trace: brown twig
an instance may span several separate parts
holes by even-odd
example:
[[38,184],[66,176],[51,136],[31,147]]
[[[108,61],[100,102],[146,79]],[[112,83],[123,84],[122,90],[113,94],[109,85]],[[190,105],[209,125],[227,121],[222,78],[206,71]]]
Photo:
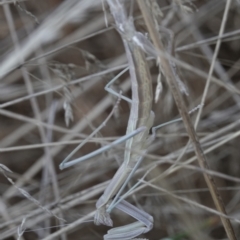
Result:
[[[151,38],[158,53],[161,58],[161,65],[164,71],[167,81],[172,93],[179,111],[181,115],[186,129],[194,147],[196,156],[197,156],[200,166],[204,169],[209,169],[206,159],[200,144],[198,138],[188,114],[182,95],[181,95],[177,81],[176,82],[174,71],[167,57],[167,54],[162,43],[161,39],[159,39],[157,30],[155,28],[153,19],[151,14],[146,3],[146,1],[142,0],[138,0],[138,3],[149,32]],[[216,207],[220,213],[226,214],[224,204],[216,186],[215,182],[212,176],[211,176],[205,172],[203,174],[206,182],[211,194]],[[235,234],[232,226],[229,220],[224,217],[220,217],[229,239],[236,240]]]

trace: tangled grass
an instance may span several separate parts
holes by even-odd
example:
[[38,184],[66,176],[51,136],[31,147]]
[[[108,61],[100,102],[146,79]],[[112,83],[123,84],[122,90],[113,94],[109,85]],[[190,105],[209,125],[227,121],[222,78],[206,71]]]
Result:
[[[1,16],[0,49],[0,154],[1,183],[0,212],[0,239],[102,239],[108,228],[104,226],[94,226],[93,221],[96,202],[113,176],[123,159],[124,146],[117,147],[89,160],[62,171],[59,170],[59,165],[70,152],[100,126],[114,108],[113,115],[106,123],[73,157],[79,157],[103,146],[125,134],[129,116],[130,106],[124,100],[114,109],[116,98],[104,91],[104,86],[127,66],[124,48],[107,5],[101,1],[87,0],[9,1],[0,1]],[[239,40],[240,5],[239,1],[207,0],[186,1],[180,0],[157,0],[160,10],[155,6],[156,13],[159,17],[160,24],[174,33],[173,54],[171,60],[177,65],[178,75],[186,89],[188,95],[182,94],[187,109],[191,110],[200,104],[201,110],[190,115],[210,170],[199,167],[193,145],[189,143],[189,136],[182,122],[172,123],[160,129],[144,160],[129,186],[139,183],[138,187],[126,199],[154,217],[154,228],[142,237],[150,239],[193,240],[228,239],[220,218],[230,220],[237,239],[240,239],[240,201],[239,126],[240,88],[239,84],[240,48]],[[152,109],[156,114],[155,125],[167,122],[179,117],[178,109],[161,68],[150,55],[148,61],[152,76],[153,86],[158,95]],[[227,213],[217,211],[204,178],[204,173],[214,178]],[[148,30],[141,12],[136,1],[129,1],[125,7],[133,17],[137,30],[145,34]],[[122,90],[124,95],[131,97],[129,73],[124,73],[113,87],[118,91]],[[131,217],[115,209],[112,214],[114,226],[121,226],[134,221]],[[169,36],[160,29],[161,39],[165,48],[170,44]]]

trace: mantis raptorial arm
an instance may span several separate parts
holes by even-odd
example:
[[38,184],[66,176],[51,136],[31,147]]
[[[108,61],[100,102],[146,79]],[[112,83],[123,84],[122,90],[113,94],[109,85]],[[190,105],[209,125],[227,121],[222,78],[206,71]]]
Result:
[[109,87],[122,75],[130,69],[128,67],[126,68],[122,71],[114,78],[106,85],[104,89],[110,93],[118,97],[119,97],[124,100],[130,103],[133,101],[131,99],[124,96],[123,96]]

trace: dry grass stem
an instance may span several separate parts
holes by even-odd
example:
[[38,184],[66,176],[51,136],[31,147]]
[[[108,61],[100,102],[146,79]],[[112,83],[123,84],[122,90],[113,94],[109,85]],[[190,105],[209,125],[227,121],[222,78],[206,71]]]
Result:
[[[173,67],[171,66],[170,61],[166,58],[161,58],[161,64],[165,75],[174,98],[177,106],[186,128],[193,145],[195,149],[195,153],[198,159],[200,166],[204,169],[209,169],[207,161],[201,146],[199,142],[198,137],[194,129],[186,109],[184,101],[179,89]],[[153,41],[154,45],[159,52],[166,53],[166,52],[156,29],[154,26],[154,22],[151,14],[146,4],[143,0],[138,0],[139,6],[143,14],[144,19],[149,31],[151,37]],[[207,184],[215,204],[218,211],[226,215],[225,207],[221,197],[217,189],[214,179],[210,175],[205,172],[203,175]],[[229,239],[235,240],[236,238],[235,234],[230,221],[222,216],[221,218],[222,222]],[[231,1],[227,1],[225,16],[221,30],[220,35],[222,34],[224,27],[225,22]],[[211,77],[212,68],[214,65],[214,61],[217,55],[218,49],[220,45],[220,39],[217,44],[215,55],[208,79]],[[209,80],[207,83],[206,89],[208,88]],[[202,105],[204,102],[202,100]]]

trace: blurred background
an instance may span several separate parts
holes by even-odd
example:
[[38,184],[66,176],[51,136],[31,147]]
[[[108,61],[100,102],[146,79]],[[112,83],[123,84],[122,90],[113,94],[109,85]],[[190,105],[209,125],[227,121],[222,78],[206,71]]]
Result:
[[[109,227],[94,225],[93,221],[96,202],[123,160],[124,144],[79,164],[61,171],[58,166],[78,144],[82,143],[111,113],[118,100],[104,90],[105,85],[127,66],[127,62],[123,45],[106,2],[93,0],[44,0],[40,1],[28,0],[1,0],[0,5],[0,162],[0,239],[19,239],[23,240],[46,239],[102,239]],[[217,41],[221,41],[198,127],[197,132],[208,162],[238,239],[240,239],[240,163],[239,159],[240,91],[239,81],[240,73],[240,2],[236,0],[195,0],[159,0],[161,25],[172,31],[175,37],[173,43],[166,32],[159,30],[166,47],[172,43],[175,57],[181,63],[178,67],[178,75],[185,87],[188,95],[182,93],[188,110],[195,108],[201,103],[216,47]],[[154,217],[154,227],[150,232],[141,237],[155,240],[159,239],[184,240],[192,239],[200,240],[227,239],[226,235],[218,214],[211,212],[215,207],[194,154],[191,144],[186,148],[189,139],[183,124],[177,121],[158,130],[157,137],[148,149],[148,153],[138,171],[129,184],[128,189],[132,186],[148,172],[144,180],[153,184],[141,183],[141,187],[126,199]],[[106,123],[71,159],[79,157],[108,144],[119,137],[125,135],[131,106],[126,101],[122,100]],[[151,72],[154,92],[160,75],[162,89],[157,102],[153,102],[153,110],[156,114],[154,125],[165,123],[179,117],[177,108],[164,76],[160,73],[155,60],[152,58],[148,61]],[[128,1],[126,5],[127,12],[133,14],[136,29],[145,34],[147,30],[136,1]],[[131,98],[129,73],[125,72],[113,85],[113,89]],[[129,216],[114,209],[111,215],[115,226],[121,226],[135,221]],[[220,26],[225,26],[223,34],[219,39]],[[197,111],[190,116],[194,124]],[[223,17],[227,10],[226,24]],[[226,3],[230,5],[230,9],[226,10]]]

